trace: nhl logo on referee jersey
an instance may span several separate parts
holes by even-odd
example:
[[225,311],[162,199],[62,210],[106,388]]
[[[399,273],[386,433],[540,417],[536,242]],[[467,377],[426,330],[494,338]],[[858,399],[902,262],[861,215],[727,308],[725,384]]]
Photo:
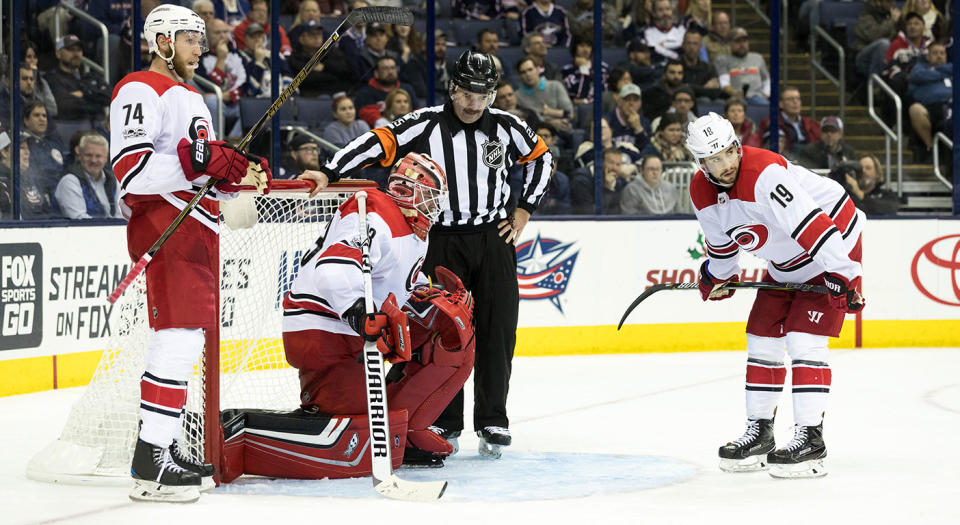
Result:
[[482,159],[484,164],[491,169],[498,169],[503,167],[506,148],[505,145],[496,138],[492,140],[487,140],[482,144],[483,154]]

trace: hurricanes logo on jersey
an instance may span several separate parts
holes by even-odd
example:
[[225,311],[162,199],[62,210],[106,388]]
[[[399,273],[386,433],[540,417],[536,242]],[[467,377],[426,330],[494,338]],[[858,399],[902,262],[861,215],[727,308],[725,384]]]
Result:
[[766,242],[769,236],[768,228],[761,224],[752,224],[748,225],[739,225],[727,231],[727,235],[739,245],[743,249],[751,252],[759,250]]
[[191,121],[188,133],[192,141],[195,141],[199,139],[208,140],[211,138],[210,133],[211,126],[208,120],[201,116],[196,116]]

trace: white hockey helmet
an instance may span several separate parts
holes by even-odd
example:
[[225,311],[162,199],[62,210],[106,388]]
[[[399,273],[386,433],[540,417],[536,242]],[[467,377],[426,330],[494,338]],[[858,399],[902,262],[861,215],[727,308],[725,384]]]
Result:
[[[156,37],[161,34],[173,41],[177,32],[184,31],[198,32],[200,34],[202,51],[207,53],[208,49],[206,34],[206,25],[202,18],[196,13],[190,9],[177,5],[164,4],[156,7],[148,14],[144,22],[144,38],[148,41],[149,52],[159,54]],[[168,57],[160,57],[166,60]]]
[[741,152],[741,144],[731,123],[725,118],[714,112],[700,117],[687,126],[686,146],[691,152],[700,168],[710,181],[721,186],[730,186],[731,184],[722,183],[713,177],[701,160],[723,151],[732,145],[736,145],[739,153]]

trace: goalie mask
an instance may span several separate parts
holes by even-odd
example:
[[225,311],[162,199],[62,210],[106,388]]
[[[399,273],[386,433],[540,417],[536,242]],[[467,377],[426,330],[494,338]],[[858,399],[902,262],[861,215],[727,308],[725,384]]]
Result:
[[711,183],[726,188],[732,187],[736,179],[742,152],[741,144],[731,123],[725,118],[711,111],[708,115],[700,117],[688,125],[686,141],[686,146],[692,154],[699,167]]
[[447,191],[446,177],[441,167],[426,154],[410,153],[399,161],[387,180],[387,193],[396,201],[412,230],[420,239],[425,239],[429,230],[439,217],[442,210],[446,207]]

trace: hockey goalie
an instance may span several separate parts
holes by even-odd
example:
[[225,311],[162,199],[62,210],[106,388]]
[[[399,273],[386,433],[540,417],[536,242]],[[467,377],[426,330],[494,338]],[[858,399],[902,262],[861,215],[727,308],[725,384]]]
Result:
[[387,192],[368,190],[367,215],[375,312],[365,312],[357,200],[352,196],[341,205],[324,234],[302,258],[299,271],[283,304],[283,341],[287,362],[299,370],[301,408],[285,413],[257,410],[223,411],[224,453],[220,479],[227,482],[242,474],[305,479],[360,477],[371,473],[365,391],[366,372],[361,357],[364,341],[372,341],[393,365],[386,377],[393,465],[442,467],[444,458],[453,452],[453,446],[428,427],[463,385],[473,368],[474,352],[473,298],[454,274],[438,266],[435,283],[419,272],[428,246],[427,234],[441,211],[448,187],[442,169],[427,155],[411,153],[404,157],[389,176]]

